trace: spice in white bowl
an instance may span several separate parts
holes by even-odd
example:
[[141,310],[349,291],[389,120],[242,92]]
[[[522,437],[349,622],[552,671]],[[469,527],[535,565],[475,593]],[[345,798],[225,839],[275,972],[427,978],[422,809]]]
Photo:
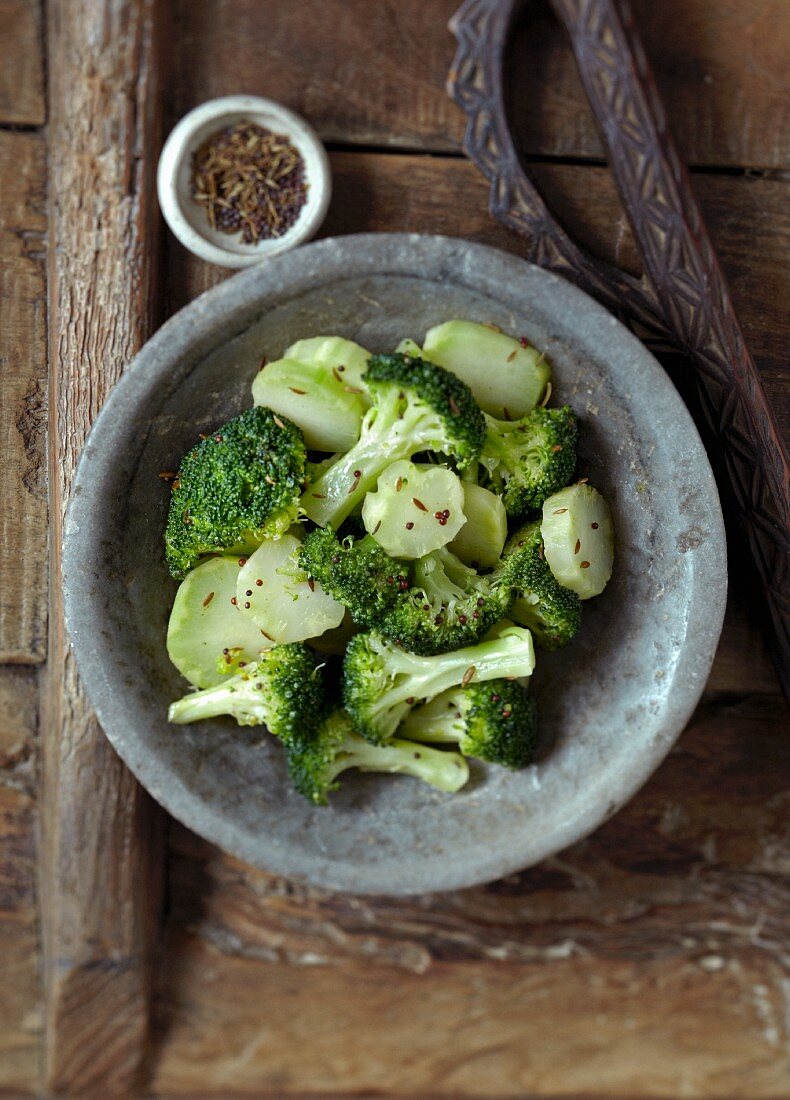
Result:
[[166,141],[159,163],[157,183],[160,205],[169,227],[184,246],[203,259],[221,266],[237,268],[254,265],[310,239],[324,220],[331,192],[331,176],[326,152],[313,130],[297,115],[273,101],[251,96],[232,96],[210,101],[189,112],[176,126]]
[[191,196],[204,208],[210,227],[229,233],[240,233],[244,243],[254,244],[261,240],[282,237],[295,223],[307,199],[309,184],[305,179],[304,159],[285,134],[277,134],[253,122],[242,120],[209,136],[192,156]]

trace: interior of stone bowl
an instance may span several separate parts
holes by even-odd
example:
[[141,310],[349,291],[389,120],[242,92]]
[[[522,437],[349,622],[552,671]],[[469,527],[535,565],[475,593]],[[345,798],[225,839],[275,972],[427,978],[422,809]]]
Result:
[[[442,238],[372,235],[326,241],[237,276],[187,307],[151,340],[115,390],[89,439],[75,483],[64,548],[67,618],[81,673],[106,733],[149,791],[185,824],[253,864],[316,884],[359,892],[404,893],[465,886],[521,869],[585,834],[624,802],[665,755],[695,704],[705,681],[720,630],[726,584],[723,531],[715,485],[695,428],[665,373],[639,342],[588,297],[551,274],[488,248]],[[250,384],[263,354],[274,359],[296,338],[337,332],[375,351],[391,350],[405,335],[420,341],[428,326],[456,316],[494,323],[545,350],[554,367],[554,401],[571,404],[581,421],[579,471],[609,497],[615,519],[617,550],[613,579],[603,596],[584,605],[583,628],[569,649],[539,654],[533,686],[542,719],[540,762],[520,773],[474,764],[469,787],[451,797],[410,779],[348,773],[327,808],[314,808],[289,788],[279,747],[273,739],[225,720],[175,728],[166,723],[167,705],[188,687],[165,656],[165,631],[175,586],[165,570],[161,546],[169,492],[158,472],[173,469],[198,436],[250,404]]]

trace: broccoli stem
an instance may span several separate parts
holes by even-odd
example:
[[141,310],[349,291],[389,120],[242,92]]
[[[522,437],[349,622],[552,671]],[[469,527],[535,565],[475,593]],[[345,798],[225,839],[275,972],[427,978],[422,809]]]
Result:
[[356,768],[365,772],[383,772],[410,775],[442,791],[453,793],[460,789],[468,780],[469,770],[465,760],[459,754],[437,750],[411,741],[392,739],[384,745],[373,745],[356,736],[345,742],[333,763],[329,766],[327,778],[330,783],[343,771],[350,768]]
[[228,715],[233,715],[240,724],[256,725],[265,723],[265,704],[261,691],[252,680],[236,675],[230,681],[189,694],[171,704],[168,711],[168,721],[177,724],[186,724],[205,719]]
[[[435,699],[411,711],[401,729],[404,736],[419,742],[450,744],[459,744],[463,735],[463,730],[455,725],[460,722],[455,702],[450,708],[445,701],[446,696],[439,699]],[[433,705],[439,702],[441,710]]]
[[431,418],[426,418],[424,408],[407,404],[403,410],[403,400],[396,387],[389,387],[377,397],[377,404],[364,416],[359,443],[334,463],[307,489],[301,500],[306,516],[322,527],[330,525],[336,530],[374,487],[381,472],[393,462],[408,458],[431,444],[437,434]]
[[421,657],[399,649],[392,660],[398,679],[380,695],[373,708],[374,712],[383,713],[389,710],[396,714],[404,704],[410,707],[416,699],[430,699],[453,687],[492,679],[530,676],[534,668],[534,651],[530,632],[519,628],[512,628],[493,638],[459,650],[430,657]]

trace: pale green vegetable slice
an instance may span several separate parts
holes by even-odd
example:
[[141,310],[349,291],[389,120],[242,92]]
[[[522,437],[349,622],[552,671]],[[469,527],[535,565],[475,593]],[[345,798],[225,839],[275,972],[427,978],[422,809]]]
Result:
[[366,495],[362,510],[362,516],[366,529],[390,556],[410,560],[420,558],[452,541],[464,525],[466,518],[463,510],[464,494],[461,480],[448,468],[436,465],[418,465],[406,460],[399,460],[388,467],[379,478],[376,491]]
[[603,591],[612,573],[614,553],[614,540],[611,516],[607,502],[595,488],[585,483],[576,483],[550,496],[544,503],[541,530],[546,560],[557,581],[574,592],[582,599],[594,597]]
[[328,366],[284,358],[268,364],[259,371],[252,384],[252,394],[255,405],[267,407],[296,424],[301,429],[307,448],[333,452],[349,450],[358,440],[362,418],[365,410],[356,386],[350,386]]
[[512,420],[522,418],[542,401],[551,375],[550,367],[544,356],[533,347],[485,325],[465,320],[453,320],[431,328],[426,335],[424,343],[425,357],[455,374],[468,385],[481,408],[498,419]]
[[253,662],[262,650],[271,646],[272,642],[264,637],[256,624],[242,614],[235,605],[238,576],[240,572],[239,559],[228,557],[213,557],[199,565],[189,573],[179,586],[169,620],[167,636],[167,651],[172,662],[192,685],[199,688],[207,688],[222,682],[225,674],[222,670],[237,672],[239,661]]
[[308,640],[340,625],[345,613],[345,607],[332,597],[316,582],[311,581],[295,559],[301,542],[290,533],[277,540],[267,540],[248,559],[238,573],[236,584],[236,596],[239,609],[264,635],[270,642],[279,644]]
[[285,350],[284,357],[327,367],[331,370],[336,371],[346,385],[361,389],[360,398],[367,407],[371,402],[362,377],[366,370],[370,352],[353,341],[337,336],[319,336],[298,341]]
[[404,338],[397,346],[395,350],[396,353],[407,355],[413,358],[422,358],[424,353],[417,343],[412,338]]
[[352,637],[362,629],[355,624],[350,614],[347,611],[345,617],[338,627],[329,630],[310,641],[310,645],[319,652],[326,654],[343,656],[347,646]]
[[482,568],[490,568],[496,565],[502,553],[507,536],[507,514],[501,499],[494,493],[473,483],[462,481],[464,496],[463,510],[467,520],[448,548],[467,564]]

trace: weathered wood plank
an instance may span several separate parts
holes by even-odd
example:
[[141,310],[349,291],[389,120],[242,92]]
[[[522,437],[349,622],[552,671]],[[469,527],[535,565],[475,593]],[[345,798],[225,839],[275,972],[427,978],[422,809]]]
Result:
[[[786,59],[790,51],[790,21],[785,0],[758,0],[712,5],[706,0],[665,0],[660,5],[647,0],[631,1],[681,155],[692,165],[786,167],[790,159],[790,79]],[[508,75],[508,103],[521,150],[528,153],[601,157],[605,151],[585,97],[567,41],[544,0],[526,4],[514,36]]]
[[[194,1009],[176,1017],[160,1080],[169,1089],[224,1097],[234,1087],[258,1097],[285,1097],[296,1091],[320,1096],[329,1087],[350,1098],[360,1089],[391,1097],[565,1097],[569,1091],[592,1096],[720,1096],[723,1083],[726,1096],[775,1097],[789,1084],[782,1058],[769,1039],[783,1006],[774,991],[752,1004],[744,996],[744,985],[768,990],[765,965],[745,951],[732,960],[732,966],[712,973],[694,962],[668,969],[657,963],[639,964],[562,957],[566,944],[554,945],[561,956],[543,966],[434,963],[428,975],[403,974],[365,962],[312,968],[285,978],[275,966],[238,957],[218,958],[215,950],[184,933],[172,945],[182,965],[180,1004]],[[264,1018],[258,1010],[263,1001],[272,1007]]]
[[738,694],[779,692],[779,684],[776,672],[766,645],[768,625],[759,619],[762,602],[752,565],[745,548],[741,547],[741,552],[729,562],[730,583],[724,626],[706,688],[707,693],[721,693]]
[[0,972],[4,976],[0,986],[0,1092],[18,1093],[35,1090],[38,1084],[42,1036],[39,990],[40,951],[38,942],[35,881],[37,811],[35,797],[36,763],[37,680],[33,670],[0,668],[0,853]]
[[[464,125],[463,115],[448,101],[443,88],[455,47],[446,25],[460,0],[403,0],[372,5],[368,0],[308,0],[296,5],[284,0],[269,3],[263,16],[257,0],[212,0],[196,5],[188,0],[175,0],[174,29],[180,42],[168,98],[173,120],[203,99],[227,93],[229,86],[278,99],[304,114],[327,140],[447,151],[457,149]],[[705,0],[635,0],[634,7],[683,153],[692,163],[780,167],[789,163],[790,88],[786,59],[790,51],[790,27],[785,0],[742,0],[737,4],[714,5]],[[601,143],[576,75],[572,55],[545,2],[529,3],[513,44],[512,82],[516,121],[524,150],[532,154],[602,156]]]
[[401,1096],[637,1095],[642,1096],[776,1096],[790,1088],[790,1041],[787,1012],[790,840],[787,823],[790,758],[786,709],[777,696],[703,705],[673,754],[636,799],[589,839],[535,869],[480,889],[412,899],[362,899],[311,890],[249,869],[177,827],[172,836],[170,938],[158,999],[163,1043],[154,1081],[160,1091],[224,1095],[238,1089],[263,1096],[366,1090]]
[[0,132],[0,330],[3,346],[0,355],[0,469],[0,558],[3,562],[0,590],[0,662],[39,662],[45,657],[47,604],[46,535],[47,516],[45,435],[46,425],[46,325],[45,230],[46,150],[40,135]]
[[[157,136],[155,0],[77,0],[49,6],[51,206],[50,329],[50,455],[53,595],[59,593],[61,534],[68,488],[84,437],[106,395],[152,326],[156,259],[156,202],[153,181]],[[47,1086],[62,1093],[102,1095],[129,1092],[137,1083],[146,1053],[151,948],[156,929],[161,868],[158,840],[161,815],[113,752],[92,715],[67,648],[60,600],[52,605],[47,689],[44,695],[42,801],[42,918],[45,958]]]
[[42,17],[43,5],[36,0],[0,0],[0,119],[0,123],[39,125],[45,123],[44,60]]

